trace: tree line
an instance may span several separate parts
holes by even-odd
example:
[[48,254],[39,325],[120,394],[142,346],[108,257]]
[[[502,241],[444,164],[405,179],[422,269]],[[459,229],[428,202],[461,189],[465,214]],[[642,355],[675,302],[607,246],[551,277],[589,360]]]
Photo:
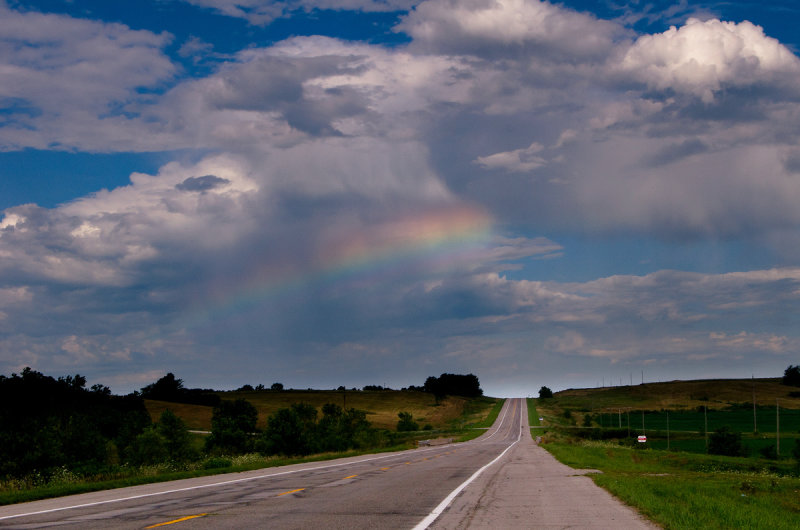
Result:
[[[369,448],[391,445],[397,441],[398,433],[374,428],[366,418],[366,412],[329,403],[319,411],[307,403],[297,403],[277,411],[268,418],[263,432],[257,428],[258,410],[245,399],[224,400],[211,389],[188,389],[171,373],[127,396],[112,395],[108,387],[99,384],[86,389],[86,378],[79,375],[54,378],[25,367],[20,374],[0,377],[0,477],[22,477],[34,473],[48,474],[63,468],[82,475],[99,474],[123,465],[141,466],[167,462],[176,463],[195,462],[203,458],[258,452],[265,455],[284,455],[291,456]],[[145,406],[144,399],[212,406],[211,432],[201,444],[196,443],[182,420],[168,408],[153,423]],[[429,377],[424,387],[413,388],[434,393],[438,398],[445,395],[482,396],[477,377],[442,374],[439,378]],[[400,412],[397,431],[415,431],[419,428],[409,412]],[[276,382],[269,390],[281,390],[283,386]]]

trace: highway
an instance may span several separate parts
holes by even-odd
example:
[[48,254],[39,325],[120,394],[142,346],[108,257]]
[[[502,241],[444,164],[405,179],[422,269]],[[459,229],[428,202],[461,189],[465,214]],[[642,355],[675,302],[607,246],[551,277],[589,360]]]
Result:
[[140,486],[0,507],[0,526],[11,528],[159,528],[166,526],[191,529],[218,528],[412,528],[422,529],[443,520],[438,514],[445,511],[454,499],[461,498],[484,471],[491,470],[524,435],[529,440],[525,400],[507,399],[493,427],[480,437],[470,442],[371,455]]

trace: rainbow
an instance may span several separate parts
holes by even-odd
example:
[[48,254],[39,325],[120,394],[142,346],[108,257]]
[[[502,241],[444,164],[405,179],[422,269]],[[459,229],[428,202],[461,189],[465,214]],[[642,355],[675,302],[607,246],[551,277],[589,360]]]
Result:
[[201,320],[240,311],[265,299],[283,295],[301,287],[351,279],[358,281],[385,281],[393,276],[423,265],[427,272],[440,273],[456,266],[485,246],[492,224],[490,216],[483,210],[472,206],[458,205],[437,208],[413,213],[371,226],[361,227],[342,236],[325,238],[325,243],[315,250],[305,264],[276,265],[274,260],[252,266],[241,278],[217,287],[208,304]]

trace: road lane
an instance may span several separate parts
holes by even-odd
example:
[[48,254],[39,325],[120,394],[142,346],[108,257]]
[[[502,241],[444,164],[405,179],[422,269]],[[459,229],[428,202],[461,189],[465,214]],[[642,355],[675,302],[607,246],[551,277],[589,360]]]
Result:
[[231,528],[277,526],[283,528],[307,528],[315,526],[327,528],[412,528],[427,516],[451,492],[478,470],[494,459],[519,438],[523,401],[507,400],[495,425],[479,438],[470,442],[378,455],[374,455],[195,479],[102,492],[0,508],[0,525],[13,528],[36,528],[56,526],[63,528],[144,528],[166,523],[182,528]]
[[522,422],[520,442],[509,448],[506,454],[462,491],[429,528],[437,530],[500,528],[532,528],[547,529],[554,528],[652,529],[657,527],[599,487],[586,474],[592,470],[576,470],[560,463],[532,440],[527,422],[527,405],[521,400],[520,418]]

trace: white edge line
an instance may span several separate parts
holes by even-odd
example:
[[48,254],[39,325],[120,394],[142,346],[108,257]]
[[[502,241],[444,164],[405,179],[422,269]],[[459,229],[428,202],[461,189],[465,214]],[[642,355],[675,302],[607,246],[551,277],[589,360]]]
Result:
[[436,506],[432,512],[413,528],[413,530],[424,530],[428,528],[451,503],[457,495],[481,474],[488,468],[499,460],[513,447],[520,441],[522,434],[521,428],[517,440],[506,448],[503,452],[490,462],[479,469],[470,477],[449,494],[440,504]]
[[[25,513],[4,516],[0,516],[0,520],[31,516],[73,509],[89,507],[161,495],[207,488],[242,482],[250,481],[291,474],[328,468],[338,467],[401,456],[400,454],[394,454],[375,457],[354,461],[306,468],[267,474],[224,481],[201,485],[131,496],[75,505]],[[415,449],[409,450],[417,453],[426,452],[434,450],[441,449],[441,447],[424,449]]]
[[509,408],[510,408],[510,402],[509,400],[505,400],[505,404],[506,404],[504,412],[502,417],[501,418],[497,428],[493,433],[483,440],[483,441],[487,441],[493,437],[494,435],[498,433],[507,413]]

